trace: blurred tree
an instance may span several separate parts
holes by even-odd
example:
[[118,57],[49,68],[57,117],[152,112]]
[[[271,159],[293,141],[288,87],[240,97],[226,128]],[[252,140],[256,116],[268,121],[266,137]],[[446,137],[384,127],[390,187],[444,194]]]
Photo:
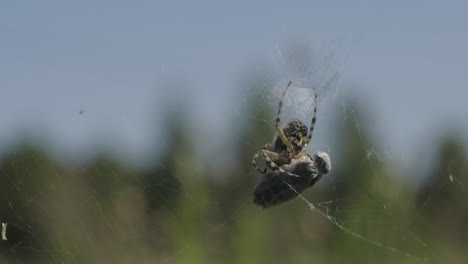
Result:
[[48,217],[47,205],[42,202],[45,194],[51,192],[55,192],[55,186],[50,184],[51,181],[61,177],[63,169],[50,159],[33,144],[25,143],[13,151],[5,155],[0,162],[0,221],[8,223],[7,235],[8,241],[1,241],[1,252],[10,256],[17,260],[40,262],[42,260],[50,260],[49,247],[45,225]]
[[[235,153],[232,163],[227,167],[231,170],[226,170],[222,164],[219,171],[225,174],[222,181],[215,181],[216,186],[213,186],[217,196],[223,203],[221,217],[225,218],[247,201],[251,202],[253,187],[256,181],[258,181],[261,175],[253,168],[251,161],[254,154],[264,145],[268,143],[272,143],[274,132],[274,124],[268,120],[273,120],[273,111],[260,96],[258,93],[252,97],[247,98],[245,102],[246,106],[243,115],[246,118],[235,125],[230,131],[234,131],[238,134],[234,138],[234,147],[230,151]],[[268,82],[260,75],[254,75],[244,83],[245,90],[264,90],[265,86]],[[263,160],[259,159],[259,165],[261,166]]]
[[356,263],[382,261],[383,255],[388,263],[398,261],[402,256],[390,250],[386,250],[356,236],[361,236],[381,244],[386,247],[392,247],[404,249],[408,249],[408,243],[402,242],[401,237],[407,233],[406,227],[410,224],[412,192],[400,179],[396,174],[385,166],[377,148],[370,141],[367,118],[362,114],[367,112],[352,102],[347,104],[351,106],[352,112],[345,120],[338,136],[341,148],[336,151],[341,154],[341,160],[335,163],[340,165],[334,171],[336,178],[334,187],[328,195],[335,202],[328,209],[335,220],[353,233],[336,228],[334,233],[331,237],[329,246],[333,248],[331,257],[336,263],[347,262]]
[[182,183],[183,180],[189,180],[192,174],[181,176],[179,166],[189,166],[183,158],[188,154],[193,156],[191,143],[187,137],[186,122],[182,113],[167,111],[165,115],[163,124],[157,124],[157,129],[162,130],[166,133],[167,137],[163,139],[159,138],[155,139],[155,147],[159,145],[158,142],[164,140],[165,144],[165,150],[151,163],[151,167],[141,172],[138,185],[142,192],[146,200],[147,208],[148,225],[147,242],[160,259],[168,258],[176,253],[172,252],[177,249],[177,240],[183,236],[171,230],[171,225],[178,221],[178,217],[185,190],[182,188],[188,183]]
[[468,242],[468,230],[466,226],[468,222],[468,196],[467,192],[468,182],[468,160],[462,142],[456,137],[449,134],[440,144],[437,157],[434,163],[434,167],[429,178],[423,185],[419,192],[418,198],[418,205],[421,212],[429,225],[428,232],[433,232],[438,238],[450,241],[454,246],[466,249]]
[[[155,161],[151,162],[153,166],[143,172],[138,185],[141,189],[148,205],[147,212],[148,220],[148,241],[156,251],[156,255],[163,260],[170,260],[176,263],[206,263],[208,249],[211,244],[205,239],[204,235],[210,223],[210,194],[207,186],[208,176],[194,149],[194,143],[191,139],[191,131],[187,126],[187,103],[185,98],[177,97],[176,106],[171,108],[179,111],[165,111],[163,122],[155,125],[158,131],[168,136],[164,138],[157,138],[154,143],[155,147],[165,146],[165,148]],[[186,90],[178,92],[186,94]],[[177,253],[181,250],[181,254]]]
[[[251,162],[253,156],[264,144],[271,143],[274,132],[273,123],[267,120],[273,120],[273,111],[259,94],[245,97],[245,101],[238,103],[246,105],[241,114],[244,119],[232,123],[231,131],[236,134],[232,136],[234,142],[229,151],[233,154],[228,164],[218,164],[211,173],[209,187],[213,200],[218,204],[212,207],[215,223],[221,223],[222,229],[217,229],[217,249],[224,249],[224,259],[219,260],[225,262],[227,254],[231,263],[256,263],[261,260],[265,260],[265,256],[268,243],[266,231],[268,224],[264,220],[264,216],[261,211],[257,214],[239,215],[245,209],[253,206],[252,199],[252,194],[255,183],[261,177],[254,169]],[[263,91],[269,83],[262,74],[252,74],[242,85],[246,94],[253,93],[252,91]],[[222,149],[226,150],[226,146],[221,145]]]
[[[124,193],[130,188],[135,188],[135,173],[121,164],[111,159],[109,154],[101,154],[85,167],[77,170],[69,167],[67,171],[63,173],[59,181],[48,181],[57,188],[56,192],[45,195],[44,200],[47,204],[50,217],[47,227],[47,232],[51,242],[50,249],[56,259],[66,262],[90,262],[105,259],[114,263],[120,263],[128,261],[128,253],[131,247],[125,243],[128,238],[128,234],[134,231],[123,222],[122,210],[118,211]],[[138,210],[132,209],[131,214],[138,215]],[[133,207],[138,208],[138,204]]]
[[[181,185],[180,180],[176,174],[176,167],[179,162],[178,151],[185,148],[190,154],[192,146],[187,136],[185,127],[186,121],[181,113],[173,112],[166,112],[165,120],[163,124],[158,124],[158,129],[165,130],[168,136],[164,139],[166,147],[166,149],[160,157],[152,162],[152,167],[142,174],[141,185],[144,189],[145,194],[150,210],[160,209],[161,208],[170,209],[175,207],[180,195]],[[156,141],[164,140],[159,138]]]
[[102,154],[97,157],[88,165],[86,169],[82,170],[76,177],[81,178],[81,181],[85,184],[87,189],[100,205],[103,210],[113,209],[113,203],[116,197],[116,195],[129,185],[136,186],[135,172],[126,167],[122,164],[112,160],[108,155]]
[[[206,235],[211,223],[210,218],[211,214],[210,209],[212,203],[207,185],[208,177],[202,164],[194,152],[193,146],[189,139],[188,130],[182,128],[181,123],[175,124],[170,131],[173,143],[170,147],[170,151],[167,154],[168,167],[165,167],[165,171],[180,181],[180,187],[178,191],[174,189],[166,189],[165,193],[170,193],[169,199],[175,195],[178,195],[176,204],[172,210],[174,214],[166,219],[166,224],[170,228],[175,250],[183,250],[183,254],[178,254],[173,251],[176,263],[206,263],[208,258],[207,254],[211,246],[215,245],[212,241],[208,240]],[[164,188],[169,188],[172,186],[160,186]],[[179,119],[171,119],[178,121]]]

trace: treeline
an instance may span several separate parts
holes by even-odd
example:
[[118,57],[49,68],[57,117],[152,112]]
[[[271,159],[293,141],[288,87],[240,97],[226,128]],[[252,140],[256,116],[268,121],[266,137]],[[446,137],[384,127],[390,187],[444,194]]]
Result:
[[[336,136],[339,145],[340,161],[335,163],[332,174],[304,194],[327,218],[309,209],[308,205],[299,199],[265,210],[251,203],[252,190],[259,176],[251,166],[250,160],[257,148],[270,141],[273,135],[272,125],[258,120],[271,120],[274,114],[265,107],[258,107],[259,101],[253,101],[249,111],[259,119],[250,119],[237,136],[231,159],[222,164],[212,164],[196,155],[190,132],[186,130],[182,116],[168,116],[166,124],[159,126],[167,130],[169,148],[152,163],[154,167],[143,169],[129,168],[106,155],[98,157],[86,165],[79,166],[64,164],[50,158],[45,150],[33,144],[23,144],[3,155],[0,162],[0,220],[7,224],[7,240],[0,243],[0,263],[377,263],[414,263],[426,259],[431,263],[462,263],[468,261],[468,213],[467,190],[468,160],[465,152],[466,148],[456,137],[448,136],[440,142],[427,138],[428,144],[438,144],[438,149],[429,174],[420,185],[411,184],[407,179],[411,175],[401,175],[382,159],[369,158],[367,128],[358,111],[354,111]],[[414,173],[421,173],[421,167],[415,164]]]

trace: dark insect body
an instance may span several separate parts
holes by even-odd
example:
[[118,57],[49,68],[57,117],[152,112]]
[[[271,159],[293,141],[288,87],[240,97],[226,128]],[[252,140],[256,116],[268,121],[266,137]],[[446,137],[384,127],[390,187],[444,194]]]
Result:
[[283,170],[301,177],[292,177],[289,175],[278,170],[274,170],[264,175],[254,189],[253,200],[254,203],[265,208],[273,206],[290,200],[296,197],[308,188],[313,186],[322,176],[331,170],[331,164],[329,156],[324,152],[316,152],[316,153],[292,160],[290,163],[281,167]]

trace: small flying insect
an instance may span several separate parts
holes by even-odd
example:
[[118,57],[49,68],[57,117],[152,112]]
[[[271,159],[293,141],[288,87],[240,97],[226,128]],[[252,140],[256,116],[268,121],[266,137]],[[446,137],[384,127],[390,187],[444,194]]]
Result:
[[[312,186],[320,179],[322,175],[328,173],[331,169],[331,163],[328,154],[324,152],[317,152],[312,155],[306,152],[307,147],[312,137],[317,117],[317,111],[316,102],[314,105],[314,112],[309,131],[306,125],[297,119],[290,122],[283,128],[280,127],[282,107],[285,96],[292,83],[291,80],[286,87],[279,102],[276,124],[277,135],[274,141],[274,147],[270,144],[265,145],[252,157],[252,163],[256,170],[264,175],[255,188],[254,193],[253,202],[265,208],[271,206],[279,204],[294,198],[306,189]],[[267,166],[262,170],[257,166],[256,161],[260,155],[264,158]],[[267,173],[268,169],[272,171]]]

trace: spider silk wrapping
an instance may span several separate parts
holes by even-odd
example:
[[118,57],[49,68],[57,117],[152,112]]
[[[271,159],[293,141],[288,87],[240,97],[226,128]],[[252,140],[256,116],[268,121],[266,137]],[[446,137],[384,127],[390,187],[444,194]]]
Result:
[[[293,177],[285,173],[281,173],[279,170],[275,170],[263,176],[255,187],[253,197],[253,202],[258,205],[264,208],[283,203],[296,197],[306,189],[312,186],[320,179],[322,175],[317,168],[313,160],[306,156],[304,156],[298,159],[294,159],[288,164],[281,166],[282,170],[301,176],[299,177]],[[291,185],[295,190],[295,191],[290,187]]]

